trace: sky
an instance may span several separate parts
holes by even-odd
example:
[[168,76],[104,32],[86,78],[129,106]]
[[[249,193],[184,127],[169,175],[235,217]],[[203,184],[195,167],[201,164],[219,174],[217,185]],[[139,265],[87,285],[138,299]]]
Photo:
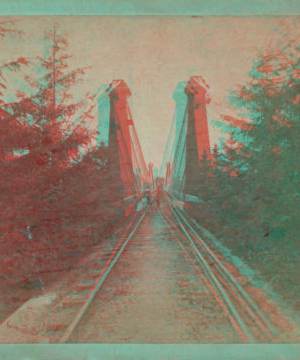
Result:
[[[87,92],[95,93],[102,84],[107,84],[116,79],[124,79],[132,93],[129,103],[133,119],[146,162],[153,162],[155,167],[160,167],[172,121],[175,105],[172,95],[178,83],[187,80],[193,75],[202,76],[210,87],[211,106],[218,113],[233,115],[225,100],[229,90],[233,90],[247,80],[252,60],[271,39],[277,36],[276,31],[289,22],[291,18],[275,17],[166,17],[162,16],[94,17],[90,16],[74,17],[59,16],[61,17],[29,17],[14,18],[19,29],[25,33],[21,39],[17,38],[1,41],[1,56],[3,61],[19,56],[32,58],[43,55],[43,39],[45,31],[55,22],[59,23],[59,28],[66,33],[69,44],[69,52],[72,56],[69,67],[89,67],[82,83],[75,89],[79,97]],[[209,127],[211,144],[217,143],[220,135],[210,122]]]

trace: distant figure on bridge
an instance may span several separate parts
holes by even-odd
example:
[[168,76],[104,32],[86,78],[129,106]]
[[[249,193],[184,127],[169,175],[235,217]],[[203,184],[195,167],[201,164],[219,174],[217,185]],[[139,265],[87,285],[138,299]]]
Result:
[[160,200],[158,196],[157,197],[157,192],[156,190],[153,194],[153,203],[156,204],[157,209],[160,205]]
[[154,191],[154,196],[156,203],[157,208],[159,208],[163,198],[164,198],[164,195],[162,187],[158,186],[155,192]]
[[147,205],[148,208],[150,205],[151,200],[151,196],[150,191],[146,193]]
[[146,206],[148,207],[150,206],[151,198],[151,190],[152,188],[150,183],[147,182],[143,184],[144,196],[145,201],[146,199]]
[[158,197],[156,197],[156,200],[157,208],[161,207],[160,206],[160,198]]

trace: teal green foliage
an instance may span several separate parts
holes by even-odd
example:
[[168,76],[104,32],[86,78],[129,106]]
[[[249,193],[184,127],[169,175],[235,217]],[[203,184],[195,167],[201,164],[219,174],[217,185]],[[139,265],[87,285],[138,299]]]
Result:
[[277,43],[262,50],[255,60],[247,82],[242,86],[229,93],[228,100],[231,105],[247,123],[238,128],[231,127],[230,137],[220,145],[221,152],[216,146],[212,153],[208,171],[207,153],[203,155],[202,164],[203,187],[206,191],[203,200],[210,202],[207,225],[212,226],[223,236],[229,238],[234,235],[230,241],[236,241],[236,247],[249,251],[263,250],[266,254],[273,246],[281,247],[287,246],[296,249],[300,227],[298,219],[300,211],[299,185],[299,174],[300,154],[299,150],[300,110],[300,45],[288,35],[284,35]]
[[240,89],[231,94],[231,102],[237,109],[244,110],[244,114],[252,121],[240,131],[240,135],[249,137],[249,142],[242,142],[243,146],[239,154],[239,159],[247,168],[247,183],[251,185],[251,191],[257,195],[263,204],[264,210],[259,221],[260,225],[265,225],[268,229],[273,240],[283,240],[287,236],[297,238],[299,227],[297,219],[299,212],[299,163],[300,157],[298,147],[299,140],[300,80],[300,48],[296,41],[284,38],[275,48],[262,52],[254,64],[250,74],[251,78],[250,82]]

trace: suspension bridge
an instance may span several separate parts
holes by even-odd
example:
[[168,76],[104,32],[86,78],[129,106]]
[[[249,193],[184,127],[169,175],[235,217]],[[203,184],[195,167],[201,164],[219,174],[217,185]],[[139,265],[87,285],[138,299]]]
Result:
[[[207,107],[210,101],[208,84],[198,75],[178,84],[173,96],[176,106],[172,124],[161,168],[158,174],[154,174],[152,163],[146,165],[128,104],[131,91],[122,79],[100,87],[95,97],[98,104],[98,134],[97,144],[107,146],[109,150],[109,162],[112,169],[112,180],[117,184],[114,201],[117,207],[124,207],[125,220],[120,228],[93,248],[88,256],[84,257],[69,274],[44,291],[43,295],[29,300],[6,319],[0,326],[0,342],[11,343],[136,343],[140,342],[157,343],[271,343],[299,341],[299,328],[294,324],[288,336],[285,331],[286,325],[292,321],[281,313],[263,290],[258,289],[254,279],[218,245],[218,240],[198,223],[185,209],[201,202],[199,190],[201,159],[205,153],[210,156],[210,144]],[[138,205],[148,196],[144,206]],[[164,181],[154,181],[160,178]]]

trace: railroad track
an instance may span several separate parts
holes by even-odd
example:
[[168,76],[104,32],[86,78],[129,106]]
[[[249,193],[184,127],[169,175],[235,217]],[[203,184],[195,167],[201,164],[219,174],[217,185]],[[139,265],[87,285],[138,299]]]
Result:
[[88,307],[93,298],[105,280],[108,274],[120,256],[126,245],[130,240],[134,232],[144,217],[148,209],[134,214],[115,231],[107,237],[106,241],[95,247],[93,253],[83,259],[75,268],[70,275],[54,284],[42,295],[36,298],[32,298],[13,313],[0,325],[0,338],[5,342],[9,342],[13,339],[18,339],[17,342],[30,342],[34,343],[39,342],[62,343],[66,341],[82,315]]
[[267,320],[258,306],[220,261],[216,255],[207,245],[196,231],[197,223],[192,219],[188,218],[179,210],[172,206],[169,200],[169,205],[172,210],[172,218],[163,211],[158,211],[169,228],[174,238],[180,245],[187,259],[197,271],[209,290],[217,301],[243,342],[251,343],[260,342],[276,342],[278,334],[272,323]]
[[[177,242],[180,247],[185,258],[196,271],[198,275],[222,310],[226,318],[243,343],[268,342],[276,342],[277,338],[276,330],[273,326],[266,318],[258,306],[224,266],[195,230],[197,227],[193,220],[189,218],[179,210],[173,207],[170,201],[167,203],[171,210],[172,215],[163,208],[157,210],[170,231],[170,237]],[[86,312],[110,272],[119,259],[124,250],[135,233],[146,214],[148,209],[146,210],[138,219],[134,217],[107,261],[105,266],[97,274],[92,286],[89,286],[89,290],[81,304],[60,337],[58,343],[67,343]]]
[[118,260],[125,248],[128,243],[131,239],[133,235],[145,216],[148,210],[148,207],[143,213],[139,215],[135,215],[126,229],[121,229],[124,231],[123,235],[114,249],[111,253],[104,267],[98,273],[97,269],[94,270],[92,275],[96,273],[97,275],[96,279],[92,281],[94,282],[92,287],[89,286],[89,291],[85,298],[84,302],[83,302],[65,331],[58,341],[60,343],[66,343],[71,336],[74,330],[78,324],[104,282],[110,272]]

